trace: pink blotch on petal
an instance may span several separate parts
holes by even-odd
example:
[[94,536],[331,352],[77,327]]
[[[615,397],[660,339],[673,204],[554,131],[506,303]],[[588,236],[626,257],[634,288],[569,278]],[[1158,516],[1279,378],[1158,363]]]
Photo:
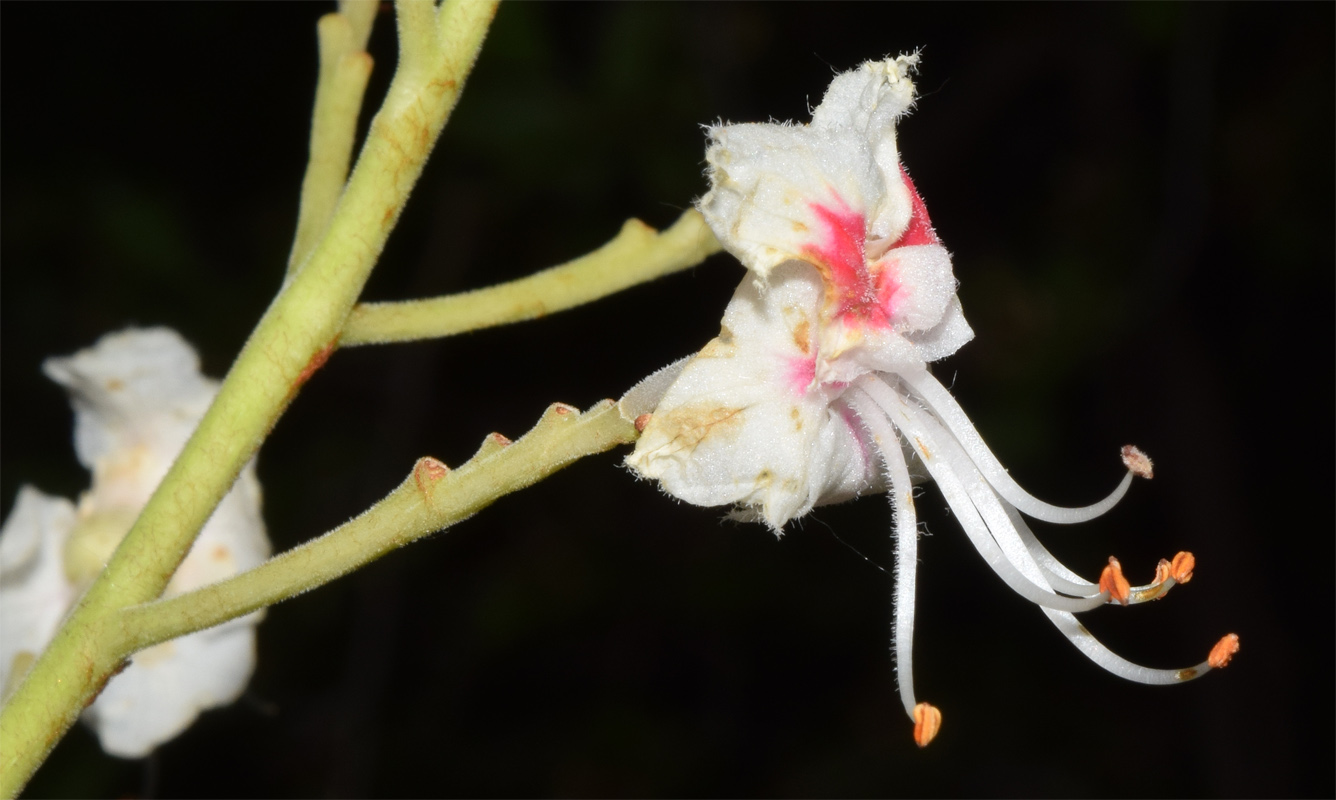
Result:
[[898,262],[892,250],[878,264],[879,269],[876,276],[877,285],[876,289],[879,304],[884,309],[888,319],[893,319],[897,316],[900,304],[904,298],[903,286],[898,279]]
[[873,277],[868,271],[865,252],[866,226],[864,217],[836,198],[839,208],[831,208],[816,202],[809,203],[809,208],[825,227],[824,241],[805,247],[805,253],[821,269],[835,318],[872,327],[886,327],[890,325],[886,312],[879,300]]
[[889,328],[905,298],[905,288],[900,284],[894,250],[901,247],[941,244],[932,226],[925,204],[902,165],[899,171],[911,200],[911,215],[905,230],[878,263],[868,266],[866,255],[866,219],[836,195],[832,204],[810,203],[809,208],[825,229],[816,243],[804,247],[804,253],[821,271],[826,288],[830,318],[856,328]]
[[926,206],[908,174],[901,164],[900,173],[906,187],[910,194],[912,207],[910,220],[906,229],[892,247],[902,247],[920,245],[941,244],[930,221]]
[[850,407],[841,403],[836,406],[840,416],[852,434],[852,439],[858,443],[861,461],[864,472],[868,471],[868,466],[873,460],[874,456],[869,447],[869,441],[866,427]]
[[796,395],[804,396],[815,379],[816,365],[816,357],[814,355],[809,357],[798,357],[789,359],[785,379],[791,391]]

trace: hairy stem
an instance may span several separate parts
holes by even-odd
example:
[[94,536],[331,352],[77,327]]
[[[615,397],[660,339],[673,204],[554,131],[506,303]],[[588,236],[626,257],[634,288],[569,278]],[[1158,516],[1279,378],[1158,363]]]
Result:
[[474,457],[453,472],[434,458],[421,458],[405,481],[389,495],[356,518],[322,536],[282,554],[245,573],[182,595],[124,609],[111,630],[119,637],[114,649],[125,654],[198,630],[210,627],[295,596],[344,575],[397,548],[463,520],[505,495],[540,481],[577,459],[634,441],[637,436],[633,423],[621,415],[611,401],[604,401],[583,414],[566,405],[554,404],[530,432],[512,444],[493,434]]
[[326,14],[317,24],[319,47],[319,71],[312,122],[308,163],[302,185],[297,227],[287,269],[289,277],[309,257],[327,228],[344,187],[352,155],[356,128],[366,86],[373,64],[371,56],[365,52],[377,3],[373,0],[345,0],[340,6],[340,13]]
[[596,300],[619,291],[698,264],[721,248],[699,213],[689,209],[671,227],[660,233],[636,219],[627,220],[619,234],[599,249],[574,260],[515,281],[459,294],[413,301],[358,304],[350,314],[338,344],[343,346],[397,342],[442,337],[477,329],[540,317]]
[[371,125],[365,145],[323,237],[273,301],[230,370],[215,401],[120,546],[0,712],[0,794],[16,795],[84,708],[95,699],[122,659],[105,648],[100,631],[106,620],[124,608],[157,599],[189,549],[196,535],[304,382],[328,356],[470,72],[497,5],[493,0],[449,0],[438,9],[425,0],[401,0],[396,8],[401,44],[400,60],[386,98]]

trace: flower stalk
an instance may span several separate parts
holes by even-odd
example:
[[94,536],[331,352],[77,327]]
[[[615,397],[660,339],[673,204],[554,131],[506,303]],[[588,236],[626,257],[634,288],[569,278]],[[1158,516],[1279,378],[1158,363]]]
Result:
[[629,411],[606,399],[583,413],[561,402],[550,406],[531,431],[513,443],[497,432],[489,435],[474,456],[455,471],[434,458],[422,457],[398,488],[355,519],[248,572],[172,598],[121,609],[99,621],[90,634],[94,650],[106,662],[119,666],[132,653],[198,630],[204,630],[297,595],[341,577],[391,551],[468,518],[501,497],[543,480],[576,460],[634,441],[638,435]]
[[289,277],[308,258],[330,221],[346,181],[353,151],[357,123],[373,61],[366,48],[378,6],[377,0],[341,0],[338,12],[325,15],[317,24],[319,48],[319,73],[312,122],[309,159],[302,186],[297,228],[288,266]]
[[469,461],[453,471],[435,458],[421,458],[397,489],[356,518],[322,536],[286,552],[245,573],[179,596],[122,609],[105,627],[106,649],[126,654],[218,624],[297,595],[341,577],[399,547],[464,520],[501,497],[538,482],[580,458],[633,442],[638,435],[631,420],[622,415],[613,401],[605,400],[583,413],[560,402],[550,406],[532,430],[514,443],[493,432]]
[[338,344],[342,346],[389,343],[448,336],[467,331],[538,318],[593,301],[639,284],[697,265],[722,248],[700,214],[693,209],[684,213],[672,226],[660,233],[637,219],[628,219],[617,236],[595,251],[571,261],[507,283],[453,295],[409,301],[357,304],[350,315]]

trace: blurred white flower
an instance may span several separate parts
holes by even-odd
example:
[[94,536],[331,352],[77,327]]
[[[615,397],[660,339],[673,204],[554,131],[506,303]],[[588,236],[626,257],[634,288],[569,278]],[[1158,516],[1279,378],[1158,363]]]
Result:
[[[174,330],[156,328],[108,334],[91,348],[43,363],[44,373],[69,391],[75,412],[75,448],[79,459],[93,474],[92,486],[76,505],[24,485],[0,536],[0,684],[7,696],[51,638],[68,610],[105,564],[190,436],[217,391],[217,382],[200,375],[196,352]],[[243,692],[255,663],[254,627],[262,616],[257,613],[147,649],[133,656],[129,667],[112,679],[84,715],[109,754],[139,758],[186,729],[202,710],[230,703]],[[242,572],[266,560],[270,550],[260,511],[260,488],[251,463],[219,505],[166,589],[165,596],[176,595]]]
[[[1128,473],[1110,498],[1088,508],[1068,509],[1044,504],[1023,491],[997,461],[947,390],[930,374],[927,363],[952,354],[974,335],[963,317],[949,255],[934,232],[925,205],[900,163],[894,126],[915,97],[909,74],[917,55],[866,64],[835,78],[809,124],[744,124],[714,126],[707,155],[712,187],[697,204],[719,241],[749,269],[724,314],[720,335],[681,367],[652,412],[636,421],[644,432],[627,464],[675,497],[704,506],[733,504],[735,518],[763,521],[778,534],[786,523],[818,506],[874,491],[890,493],[896,516],[896,657],[901,696],[921,747],[935,736],[942,714],[914,697],[911,666],[917,529],[909,468],[932,476],[977,549],[1010,587],[1037,604],[1086,655],[1116,674],[1149,684],[1183,681],[1226,662],[1238,643],[1226,636],[1208,661],[1188,670],[1151,670],[1125,662],[1096,642],[1072,614],[1114,601],[1125,604],[1153,599],[1191,576],[1192,558],[1187,552],[1161,564],[1151,585],[1132,588],[1113,558],[1098,582],[1085,581],[1058,562],[1035,538],[1020,514],[1056,523],[1082,522],[1106,512],[1123,496],[1135,473],[1150,478],[1150,461],[1134,448],[1123,448]],[[661,374],[647,382],[661,388],[669,378]]]

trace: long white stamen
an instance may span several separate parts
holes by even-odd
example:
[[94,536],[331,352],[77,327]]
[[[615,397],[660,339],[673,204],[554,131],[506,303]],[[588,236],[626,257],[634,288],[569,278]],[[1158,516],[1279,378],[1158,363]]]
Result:
[[[1012,552],[1006,552],[990,530],[991,525],[1010,530],[1010,523],[995,496],[990,494],[991,506],[981,492],[977,504],[956,473],[957,465],[951,463],[950,435],[928,414],[915,411],[899,393],[880,381],[868,380],[858,384],[888,415],[912,443],[954,512],[967,535],[988,564],[1014,591],[1034,603],[1067,611],[1077,612],[1093,609],[1107,601],[1103,595],[1087,598],[1068,597],[1054,593],[1012,529],[1010,537],[999,534],[1010,543]],[[966,463],[969,472],[978,475],[972,464]]]
[[[1067,568],[1042,545],[1016,509],[1004,502],[1003,507],[1024,545],[1038,565],[1048,583],[1058,592],[1080,597],[1093,597],[1101,592],[1099,584],[1087,581]],[[1125,605],[1131,605],[1147,602],[1161,598],[1179,582],[1166,566],[1168,562],[1162,560],[1154,579],[1148,584],[1131,587]]]
[[[867,381],[863,386],[871,397],[897,419],[898,426],[916,443],[918,451],[972,541],[997,573],[1019,593],[1037,603],[1057,628],[1090,659],[1113,674],[1143,684],[1162,685],[1185,682],[1226,664],[1238,648],[1238,637],[1231,634],[1220,640],[1205,661],[1185,669],[1154,669],[1137,665],[1117,655],[1100,643],[1070,612],[1086,609],[1070,607],[1084,601],[1049,594],[1036,584],[1044,580],[1043,572],[1012,523],[1020,518],[1004,511],[1006,506],[989,489],[971,463],[958,444],[927,411],[916,408],[888,386]],[[1145,600],[1160,596],[1176,582],[1171,576],[1134,591],[1133,597],[1140,593]],[[1103,593],[1089,600],[1099,605],[1107,600]]]
[[1056,506],[1039,500],[1019,486],[988,447],[951,394],[927,370],[906,370],[897,374],[923,399],[961,445],[989,483],[1002,498],[1030,517],[1058,524],[1071,524],[1084,522],[1104,514],[1120,501],[1129,488],[1134,474],[1129,471],[1112,493],[1102,500],[1089,506],[1072,508]]
[[1057,591],[1072,594],[1087,594],[1097,589],[1097,585],[1073,572],[1047,549],[1034,534],[1029,525],[1013,505],[1005,503],[1006,515],[1015,527],[1015,532],[1021,535],[1021,540],[1044,572],[1050,576],[1049,581]]
[[[900,418],[899,425],[909,438],[916,438],[921,459],[927,464],[974,543],[993,569],[1019,594],[1043,606],[1074,612],[1087,611],[1111,600],[1103,584],[1086,581],[1065,567],[1039,542],[1017,510],[998,496],[960,445],[929,410],[921,408],[880,381],[868,380],[859,384],[886,413]],[[1176,583],[1168,561],[1162,561],[1152,582],[1118,594],[1114,599],[1124,605],[1146,602],[1163,596]],[[961,505],[958,490],[969,500]],[[978,539],[980,524],[984,533]]]
[[1091,596],[1099,592],[1098,585],[1079,576],[1064,565],[1043,546],[1015,507],[1004,502],[1004,509],[1026,548],[1044,573],[1047,580],[1057,591],[1076,596]]
[[[919,419],[919,423],[935,437],[939,457],[946,461],[957,478],[961,480],[975,505],[986,522],[990,533],[1008,559],[1032,582],[1042,589],[1050,587],[1060,593],[1106,603],[1111,599],[1103,584],[1091,584],[1073,573],[1047,551],[1034,535],[1016,509],[998,497],[957,442],[927,410],[917,410],[911,404],[910,409]],[[1145,586],[1129,587],[1112,598],[1123,605],[1145,602],[1162,597],[1175,583],[1168,561],[1162,561],[1155,580]],[[1049,607],[1062,607],[1051,603],[1040,603]],[[1118,579],[1123,580],[1119,569]]]
[[[1100,585],[1086,580],[1068,569],[1043,546],[1017,510],[1008,504],[1003,504],[1003,508],[1032,556],[1053,588],[1064,594],[1072,594],[1076,597],[1092,597],[1101,592]],[[1156,577],[1147,584],[1131,587],[1123,605],[1136,605],[1140,602],[1158,600],[1183,581],[1178,580],[1177,571],[1168,560],[1161,560],[1156,569]],[[1183,558],[1192,558],[1192,553],[1178,553],[1174,559],[1176,563]],[[1192,577],[1192,565],[1186,567],[1186,576]]]
[[896,538],[893,643],[899,692],[907,714],[913,719],[917,703],[913,687],[912,651],[915,609],[917,561],[917,524],[910,477],[898,434],[883,411],[863,392],[855,391],[846,395],[848,402],[872,435],[885,465],[895,519],[894,534]]
[[1220,640],[1205,661],[1186,669],[1156,669],[1140,666],[1117,655],[1101,644],[1071,613],[1045,608],[1044,612],[1057,628],[1088,658],[1106,670],[1121,678],[1148,685],[1166,685],[1179,683],[1199,677],[1214,668],[1223,667],[1238,648],[1238,637],[1231,634]]

